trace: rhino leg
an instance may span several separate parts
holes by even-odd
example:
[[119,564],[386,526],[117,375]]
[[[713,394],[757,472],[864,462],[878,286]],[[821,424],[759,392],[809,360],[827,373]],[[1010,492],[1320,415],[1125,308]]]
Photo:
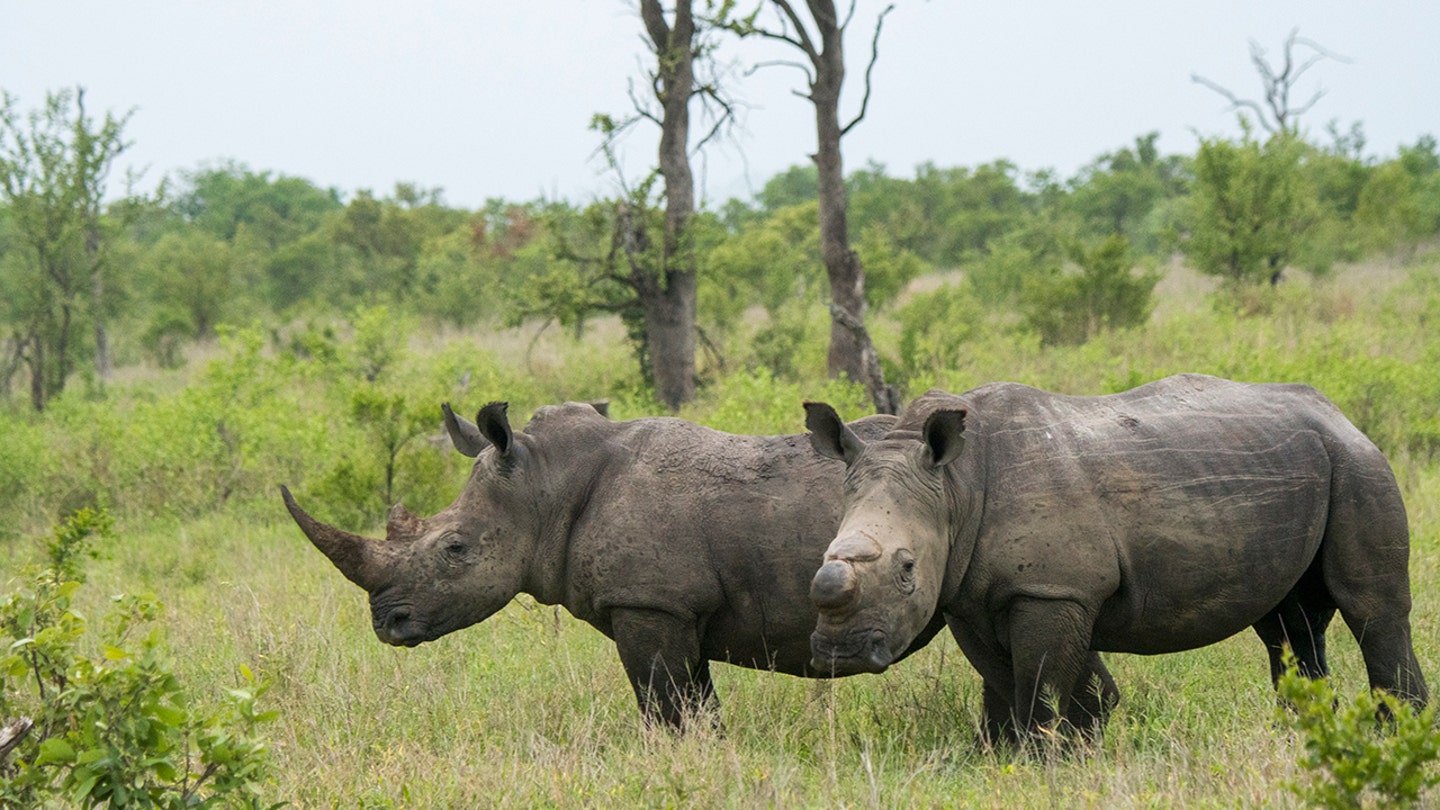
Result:
[[[1094,616],[1076,601],[1022,598],[1014,601],[1009,612],[1010,648],[1014,678],[1013,716],[1017,728],[1029,733],[1055,728],[1060,722],[1081,715],[1100,714],[1108,672],[1101,667],[1102,676],[1092,670],[1099,659],[1089,648]],[[1076,712],[1072,712],[1073,697],[1080,691],[1089,692],[1092,673],[1100,678],[1101,684],[1094,702],[1084,701]]]
[[700,657],[698,636],[695,625],[663,611],[639,609],[617,609],[612,614],[613,637],[643,716],[649,725],[661,724],[680,731],[701,712],[709,713],[713,719],[717,704],[709,670],[709,662]]
[[1428,704],[1428,690],[1419,664],[1414,653],[1408,616],[1389,616],[1370,619],[1353,619],[1341,609],[1342,615],[1359,642],[1371,688],[1383,690],[1409,702],[1418,709]]
[[[1119,702],[1119,691],[1112,676],[1097,653],[1090,652],[1087,669],[1071,692],[1064,717],[1067,724],[1087,739],[1093,739],[1103,728],[1111,712]],[[1013,679],[1008,673],[1005,677],[985,680],[983,702],[984,710],[982,740],[987,745],[1021,742],[1021,738],[1017,731]]]
[[[946,617],[958,645],[983,679],[983,741],[989,745],[1020,741],[1026,734],[1057,718],[1054,714],[1036,717],[1034,709],[1056,708],[1069,726],[1088,737],[1099,731],[1119,701],[1119,690],[1099,654],[1088,649],[1089,626],[1084,610],[1074,603],[1023,599],[1010,614],[1011,637],[1008,650],[998,639],[986,638],[974,631],[971,624],[958,617]],[[1058,654],[1045,649],[1045,645],[1061,636],[1054,620],[1044,618],[1048,612],[1066,626],[1077,628],[1071,641],[1058,646],[1075,649],[1067,655],[1073,660],[1068,674],[1053,665],[1060,661]],[[1047,702],[1036,697],[1048,691],[1064,698]],[[1039,666],[1021,662],[1016,653],[1044,662]],[[1049,679],[1037,686],[1037,679]]]
[[1077,729],[1087,738],[1092,738],[1102,730],[1111,712],[1119,703],[1120,694],[1112,676],[1101,659],[1099,653],[1091,651],[1089,655],[1087,671],[1077,683],[1071,694],[1071,698],[1066,718],[1070,725]]
[[1335,608],[1319,579],[1318,566],[1312,566],[1293,591],[1274,609],[1253,626],[1265,645],[1269,659],[1272,684],[1276,683],[1285,670],[1284,649],[1288,646],[1293,652],[1298,673],[1306,678],[1317,679],[1327,677],[1329,673],[1326,657],[1326,632],[1335,612]]
[[1408,564],[1410,547],[1408,522],[1402,497],[1386,462],[1371,445],[1358,443],[1341,448],[1336,455],[1329,512],[1318,557],[1325,591],[1358,641],[1372,688],[1384,690],[1419,707],[1428,702],[1428,691],[1413,649],[1409,616],[1412,607]]

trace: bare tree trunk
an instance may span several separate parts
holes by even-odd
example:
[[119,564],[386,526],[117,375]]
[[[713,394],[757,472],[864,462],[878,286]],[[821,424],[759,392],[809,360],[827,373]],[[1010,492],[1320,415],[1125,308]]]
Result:
[[28,360],[31,373],[31,404],[36,412],[42,412],[46,406],[45,359],[45,352],[44,341],[37,338],[32,341],[30,353]]
[[85,247],[87,263],[92,275],[93,319],[95,347],[95,369],[99,384],[103,386],[110,376],[112,369],[112,361],[108,343],[108,336],[105,317],[105,294],[104,271],[99,259],[100,245],[100,233],[97,224],[92,220],[87,227]]
[[839,99],[845,76],[843,33],[832,0],[807,0],[821,38],[821,49],[810,53],[815,70],[809,93],[816,112],[817,150],[813,157],[817,165],[821,251],[830,284],[832,322],[827,366],[831,376],[848,375],[851,380],[864,385],[878,413],[898,413],[898,391],[886,384],[875,347],[864,325],[865,308],[863,267],[858,255],[850,246],[843,164],[840,143],[846,130],[839,123]]
[[636,287],[643,313],[651,364],[659,399],[672,410],[694,399],[696,286],[695,256],[683,244],[685,229],[694,210],[694,182],[689,157],[689,105],[694,89],[693,41],[695,29],[690,0],[676,0],[673,26],[667,23],[659,0],[640,0],[641,15],[657,55],[657,96],[663,111],[658,159],[665,186],[665,228],[658,278],[639,281]]

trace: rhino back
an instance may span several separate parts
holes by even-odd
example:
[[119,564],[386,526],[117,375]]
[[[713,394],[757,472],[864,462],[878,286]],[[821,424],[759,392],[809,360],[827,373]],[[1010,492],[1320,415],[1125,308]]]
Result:
[[[603,468],[578,510],[568,549],[569,609],[608,634],[608,612],[618,607],[644,607],[696,619],[704,657],[798,674],[807,671],[815,611],[808,597],[809,582],[839,521],[844,464],[815,455],[803,435],[755,437],[726,434],[677,419],[653,418],[616,423],[604,439]],[[859,426],[867,435],[878,435],[893,423],[893,416]]]
[[1068,397],[1013,385],[986,386],[960,397],[972,408],[967,430],[978,449],[966,474],[983,482],[984,498],[966,592],[996,601],[1018,594],[1105,600],[1093,643],[1098,648],[1158,653],[1221,639],[1253,623],[1283,596],[1312,561],[1324,535],[1336,454],[1367,457],[1373,448],[1325,398],[1306,386],[1240,384],[1197,375],[1182,375],[1108,397]]

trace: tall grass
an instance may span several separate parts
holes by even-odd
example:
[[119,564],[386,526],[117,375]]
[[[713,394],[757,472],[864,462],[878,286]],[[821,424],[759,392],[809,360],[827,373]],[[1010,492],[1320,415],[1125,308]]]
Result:
[[[388,648],[373,637],[365,597],[308,544],[281,509],[274,484],[315,485],[336,459],[361,447],[366,435],[345,419],[344,376],[273,350],[229,346],[190,370],[183,388],[164,376],[138,379],[103,403],[64,398],[45,419],[0,411],[0,504],[18,516],[0,536],[0,565],[30,553],[23,539],[70,501],[105,500],[121,515],[118,538],[91,571],[92,593],[153,591],[166,606],[166,635],[183,683],[235,684],[240,662],[276,683],[266,699],[283,714],[270,728],[279,776],[268,795],[304,807],[688,807],[851,806],[1022,807],[1295,806],[1297,740],[1277,722],[1264,650],[1250,633],[1201,650],[1159,657],[1107,656],[1124,697],[1102,740],[1067,752],[991,751],[979,744],[980,681],[946,634],[884,675],[816,682],[722,665],[714,667],[724,729],[678,737],[644,728],[612,643],[559,609],[520,599],[484,623],[414,649]],[[1318,284],[1295,284],[1243,305],[1261,314],[1236,314],[1236,302],[1217,304],[1195,285],[1174,279],[1152,325],[1061,350],[1001,333],[956,346],[948,364],[910,382],[912,395],[934,384],[957,391],[1007,378],[1071,393],[1106,393],[1178,371],[1312,382],[1332,397],[1390,452],[1410,508],[1416,649],[1434,687],[1440,677],[1440,342],[1431,336],[1440,314],[1440,270],[1434,261],[1410,272],[1360,267]],[[426,408],[448,399],[464,412],[492,399],[510,399],[516,423],[546,401],[608,397],[617,419],[656,413],[612,325],[601,323],[582,341],[524,330],[412,340],[394,384]],[[682,416],[736,432],[801,432],[800,399],[828,399],[852,417],[863,413],[863,395],[813,369],[795,380],[732,366]],[[426,434],[405,451],[438,460],[416,465],[405,498],[428,509],[455,497],[467,466]],[[1331,662],[1342,694],[1362,688],[1365,674],[1354,641],[1338,621],[1331,634]],[[875,328],[883,343],[899,330],[882,317]],[[217,500],[214,482],[227,476],[232,493]],[[231,419],[230,444],[216,426]]]

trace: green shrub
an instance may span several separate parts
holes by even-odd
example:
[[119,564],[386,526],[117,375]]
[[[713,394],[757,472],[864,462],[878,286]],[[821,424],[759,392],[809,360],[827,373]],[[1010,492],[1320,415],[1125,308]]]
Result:
[[1396,807],[1415,805],[1426,789],[1440,783],[1440,774],[1434,766],[1440,755],[1440,731],[1436,727],[1436,710],[1433,705],[1421,711],[1385,692],[1366,690],[1349,701],[1341,701],[1329,682],[1299,676],[1292,655],[1277,687],[1284,706],[1281,718],[1300,734],[1305,748],[1299,762],[1307,778],[1289,787],[1309,805],[1329,808]]
[[901,326],[900,349],[901,374],[905,380],[941,369],[957,367],[963,346],[985,328],[985,308],[967,286],[947,284],[929,292],[918,293],[897,313]]
[[50,567],[30,572],[27,580],[0,602],[0,719],[26,718],[33,724],[0,764],[0,807],[80,806],[149,807],[260,806],[260,785],[268,778],[269,748],[254,732],[277,713],[257,711],[256,703],[269,686],[242,665],[242,686],[229,690],[218,709],[205,710],[189,699],[163,654],[157,622],[162,606],[150,596],[115,596],[97,635],[74,603],[85,578],[84,561],[94,555],[93,539],[110,533],[110,518],[103,512],[81,510],[57,526],[45,547]]
[[1161,276],[1153,271],[1133,275],[1128,240],[1116,234],[1094,248],[1077,247],[1071,252],[1079,272],[1055,271],[1030,277],[1022,290],[1022,304],[1027,324],[1038,332],[1045,345],[1079,344],[1088,341],[1105,329],[1133,327],[1145,323],[1153,307],[1152,293]]

